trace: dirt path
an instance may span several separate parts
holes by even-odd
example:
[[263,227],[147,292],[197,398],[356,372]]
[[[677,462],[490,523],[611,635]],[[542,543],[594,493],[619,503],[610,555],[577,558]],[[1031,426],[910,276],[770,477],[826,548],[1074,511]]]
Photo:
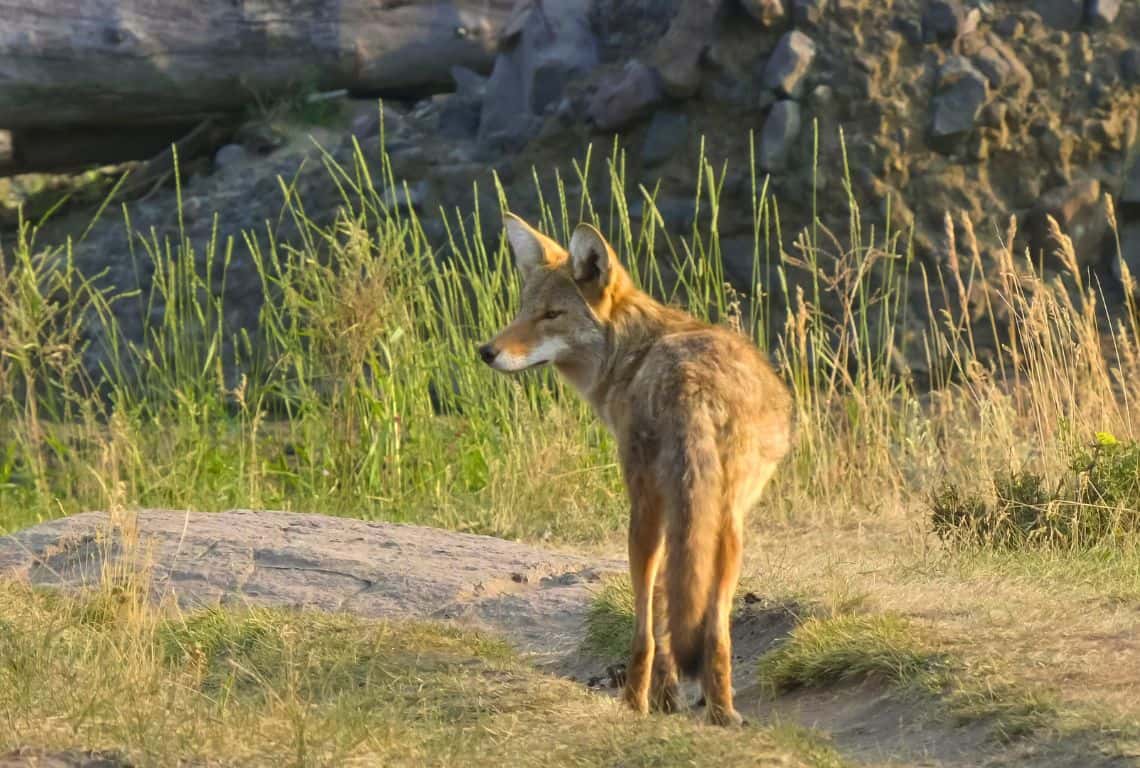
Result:
[[[599,560],[503,540],[412,525],[379,523],[317,515],[241,510],[210,514],[145,509],[137,515],[137,528],[109,528],[105,513],[87,513],[49,522],[0,539],[0,578],[19,578],[36,585],[75,587],[98,583],[110,551],[114,563],[128,553],[149,569],[155,598],[172,598],[186,608],[222,603],[352,612],[367,617],[448,620],[500,633],[539,666],[583,682],[605,676],[605,663],[579,655],[591,591],[604,574],[624,572],[622,560]],[[749,598],[735,617],[733,629],[737,704],[746,717],[757,722],[789,721],[825,732],[846,757],[863,764],[952,768],[981,765],[1127,765],[1066,748],[1036,752],[1032,746],[1007,748],[988,742],[982,727],[956,725],[933,715],[931,703],[908,701],[876,682],[794,693],[771,701],[754,683],[755,660],[782,640],[797,623],[793,610]],[[697,699],[695,685],[686,685],[690,701]]]

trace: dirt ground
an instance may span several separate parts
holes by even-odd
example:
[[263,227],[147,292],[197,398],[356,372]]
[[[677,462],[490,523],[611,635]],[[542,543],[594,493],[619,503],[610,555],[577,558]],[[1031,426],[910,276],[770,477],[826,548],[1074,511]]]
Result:
[[[601,695],[616,694],[607,662],[581,653],[586,611],[593,592],[604,576],[625,572],[620,554],[586,556],[492,538],[410,525],[281,512],[238,510],[212,514],[168,510],[143,510],[129,525],[109,524],[104,513],[87,513],[52,521],[0,539],[0,574],[35,584],[77,588],[106,578],[108,563],[148,572],[154,599],[175,601],[182,608],[221,603],[351,612],[362,616],[453,621],[504,635],[539,668],[589,685]],[[781,545],[766,545],[766,562],[750,562],[747,572],[767,571],[771,578],[758,581],[771,595],[747,594],[741,603],[733,627],[737,702],[746,719],[758,722],[790,722],[823,732],[842,754],[856,764],[926,766],[1024,765],[1063,766],[1134,765],[1127,753],[1103,754],[1077,739],[1038,738],[1003,744],[991,739],[984,721],[961,724],[935,714],[936,703],[905,695],[876,678],[822,689],[798,690],[772,698],[756,682],[754,661],[781,642],[796,625],[800,608],[779,586],[788,571],[774,563]],[[801,566],[823,572],[836,569],[806,557],[796,559]],[[961,596],[947,592],[944,606],[962,613]],[[696,687],[686,684],[694,716],[701,714]],[[1087,693],[1090,681],[1056,668]],[[23,761],[12,755],[13,765],[36,765],[34,755]],[[873,547],[863,547],[857,558],[875,558]],[[863,563],[853,573],[882,572]],[[1029,615],[1027,628],[1041,630]]]

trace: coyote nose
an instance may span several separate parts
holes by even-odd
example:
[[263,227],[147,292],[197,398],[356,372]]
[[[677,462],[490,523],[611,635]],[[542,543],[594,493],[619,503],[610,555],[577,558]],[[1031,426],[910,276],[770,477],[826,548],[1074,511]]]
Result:
[[497,355],[497,352],[493,349],[492,345],[488,343],[479,347],[479,355],[483,362],[489,365],[491,364]]

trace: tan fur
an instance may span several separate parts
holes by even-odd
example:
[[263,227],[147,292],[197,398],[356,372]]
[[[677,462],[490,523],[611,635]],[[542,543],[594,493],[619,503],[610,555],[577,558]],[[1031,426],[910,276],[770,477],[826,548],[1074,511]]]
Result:
[[725,327],[706,325],[684,312],[662,305],[637,289],[600,233],[589,225],[578,225],[567,251],[508,213],[507,234],[524,278],[517,318],[479,352],[498,370],[515,371],[549,362],[580,391],[615,435],[631,507],[628,547],[635,606],[635,634],[623,697],[634,710],[647,712],[651,704],[668,711],[678,708],[677,673],[699,677],[711,723],[730,724],[741,721],[733,706],[729,626],[742,555],[744,518],[790,448],[792,403],[790,392],[757,348],[745,337]]

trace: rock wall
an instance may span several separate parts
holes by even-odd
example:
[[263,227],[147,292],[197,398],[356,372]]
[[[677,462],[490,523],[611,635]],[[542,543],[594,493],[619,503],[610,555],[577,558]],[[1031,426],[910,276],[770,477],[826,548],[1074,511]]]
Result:
[[[478,181],[485,237],[500,234],[491,171],[498,173],[515,211],[536,214],[532,167],[550,195],[558,169],[573,201],[577,192],[572,160],[582,158],[589,142],[604,156],[617,134],[625,148],[629,189],[662,181],[657,206],[673,236],[690,232],[700,142],[716,168],[728,161],[719,222],[728,276],[740,289],[752,290],[752,193],[749,142],[755,140],[757,173],[778,199],[787,251],[815,205],[822,221],[845,240],[849,212],[847,175],[867,226],[914,229],[914,252],[928,270],[947,270],[945,212],[968,214],[985,259],[999,246],[1011,213],[1021,221],[1018,243],[1055,269],[1045,218],[1053,215],[1074,240],[1080,264],[1103,282],[1111,307],[1121,306],[1115,238],[1107,233],[1106,198],[1115,199],[1124,261],[1140,274],[1140,164],[1136,163],[1140,97],[1140,4],[1099,0],[893,0],[535,0],[520,2],[499,35],[498,51],[490,76],[453,68],[454,91],[413,102],[386,101],[385,136],[395,172],[409,183],[413,204],[436,243],[445,240],[439,211],[472,208],[472,181]],[[291,224],[279,218],[281,199],[275,174],[291,177],[305,142],[269,149],[239,135],[237,145],[222,148],[211,162],[187,173],[185,222],[191,238],[207,238],[217,210],[222,235],[272,222],[279,238],[289,239]],[[111,266],[110,278],[133,288],[122,224],[113,218],[98,225],[75,253],[91,270]],[[376,158],[379,132],[374,104],[364,103],[349,124],[320,133],[340,161],[349,161],[352,135]],[[311,217],[328,221],[338,203],[338,192],[319,164],[310,162],[296,182]],[[245,327],[255,321],[259,287],[250,265],[239,256],[226,286],[236,299],[232,324]],[[172,195],[162,193],[134,206],[135,227],[168,235],[178,230]],[[594,201],[605,207],[608,183],[596,157]],[[43,241],[78,225],[64,221],[41,235]],[[630,213],[637,221],[645,212],[634,194]]]

